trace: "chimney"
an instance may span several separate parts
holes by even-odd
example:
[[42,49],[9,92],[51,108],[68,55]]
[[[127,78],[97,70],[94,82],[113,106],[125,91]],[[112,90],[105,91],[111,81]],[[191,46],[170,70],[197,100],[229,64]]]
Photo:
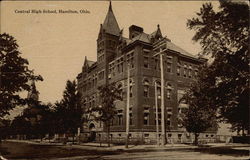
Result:
[[143,28],[140,27],[135,25],[131,25],[129,28],[129,39],[131,39],[135,37],[143,32]]

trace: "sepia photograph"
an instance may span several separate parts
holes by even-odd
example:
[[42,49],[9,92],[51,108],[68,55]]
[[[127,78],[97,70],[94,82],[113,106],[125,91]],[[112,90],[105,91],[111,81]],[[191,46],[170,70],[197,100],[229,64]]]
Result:
[[54,0],[50,1],[42,0],[2,0],[0,4],[0,160],[46,160],[204,160],[245,160],[250,159],[249,75],[249,17],[250,5],[247,0],[164,0],[160,1],[148,0]]

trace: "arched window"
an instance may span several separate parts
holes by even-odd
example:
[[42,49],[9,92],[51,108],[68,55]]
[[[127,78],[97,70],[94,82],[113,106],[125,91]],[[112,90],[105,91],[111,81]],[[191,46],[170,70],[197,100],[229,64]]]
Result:
[[149,82],[146,78],[143,82],[144,90],[143,89],[144,93],[144,97],[149,97]]

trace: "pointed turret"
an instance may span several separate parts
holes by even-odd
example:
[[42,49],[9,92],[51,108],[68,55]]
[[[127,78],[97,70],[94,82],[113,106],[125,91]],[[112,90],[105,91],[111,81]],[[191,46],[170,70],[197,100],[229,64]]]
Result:
[[32,99],[36,101],[38,101],[39,97],[39,93],[36,88],[36,86],[34,80],[32,80],[31,85],[31,89],[28,93],[28,99]]
[[113,12],[112,7],[111,0],[110,2],[108,12],[105,19],[103,24],[102,27],[105,31],[107,33],[114,35],[119,36],[120,31],[119,26],[117,22]]

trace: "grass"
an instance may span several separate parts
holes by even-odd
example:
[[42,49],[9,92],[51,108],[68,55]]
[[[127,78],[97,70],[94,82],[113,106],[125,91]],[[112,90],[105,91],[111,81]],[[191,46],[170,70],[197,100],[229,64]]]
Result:
[[23,143],[13,142],[3,142],[0,146],[0,151],[2,155],[8,159],[23,159],[44,158],[60,158],[64,157],[83,156],[95,156],[106,155],[115,154],[115,152],[113,151],[106,151],[86,150],[73,148],[56,146],[48,145],[40,145]]
[[[100,159],[101,156],[108,155],[112,155],[125,153],[148,152],[152,152],[156,151],[155,148],[134,149],[130,150],[120,150],[114,151],[102,150],[98,149],[98,150],[92,148],[82,149],[74,148],[67,146],[46,145],[44,144],[30,144],[18,142],[10,142],[6,141],[1,144],[0,145],[0,156],[1,154],[8,159],[29,159],[40,158],[44,159],[49,158],[61,158],[65,157],[84,156],[88,156],[93,158],[91,159]],[[236,156],[234,157],[244,156],[248,156],[250,151],[246,150],[237,150],[233,149],[229,146],[212,147],[208,146],[205,146],[201,147],[201,146],[197,148],[162,148],[159,150],[169,152],[173,151],[188,152],[197,152],[209,154],[225,155]]]

